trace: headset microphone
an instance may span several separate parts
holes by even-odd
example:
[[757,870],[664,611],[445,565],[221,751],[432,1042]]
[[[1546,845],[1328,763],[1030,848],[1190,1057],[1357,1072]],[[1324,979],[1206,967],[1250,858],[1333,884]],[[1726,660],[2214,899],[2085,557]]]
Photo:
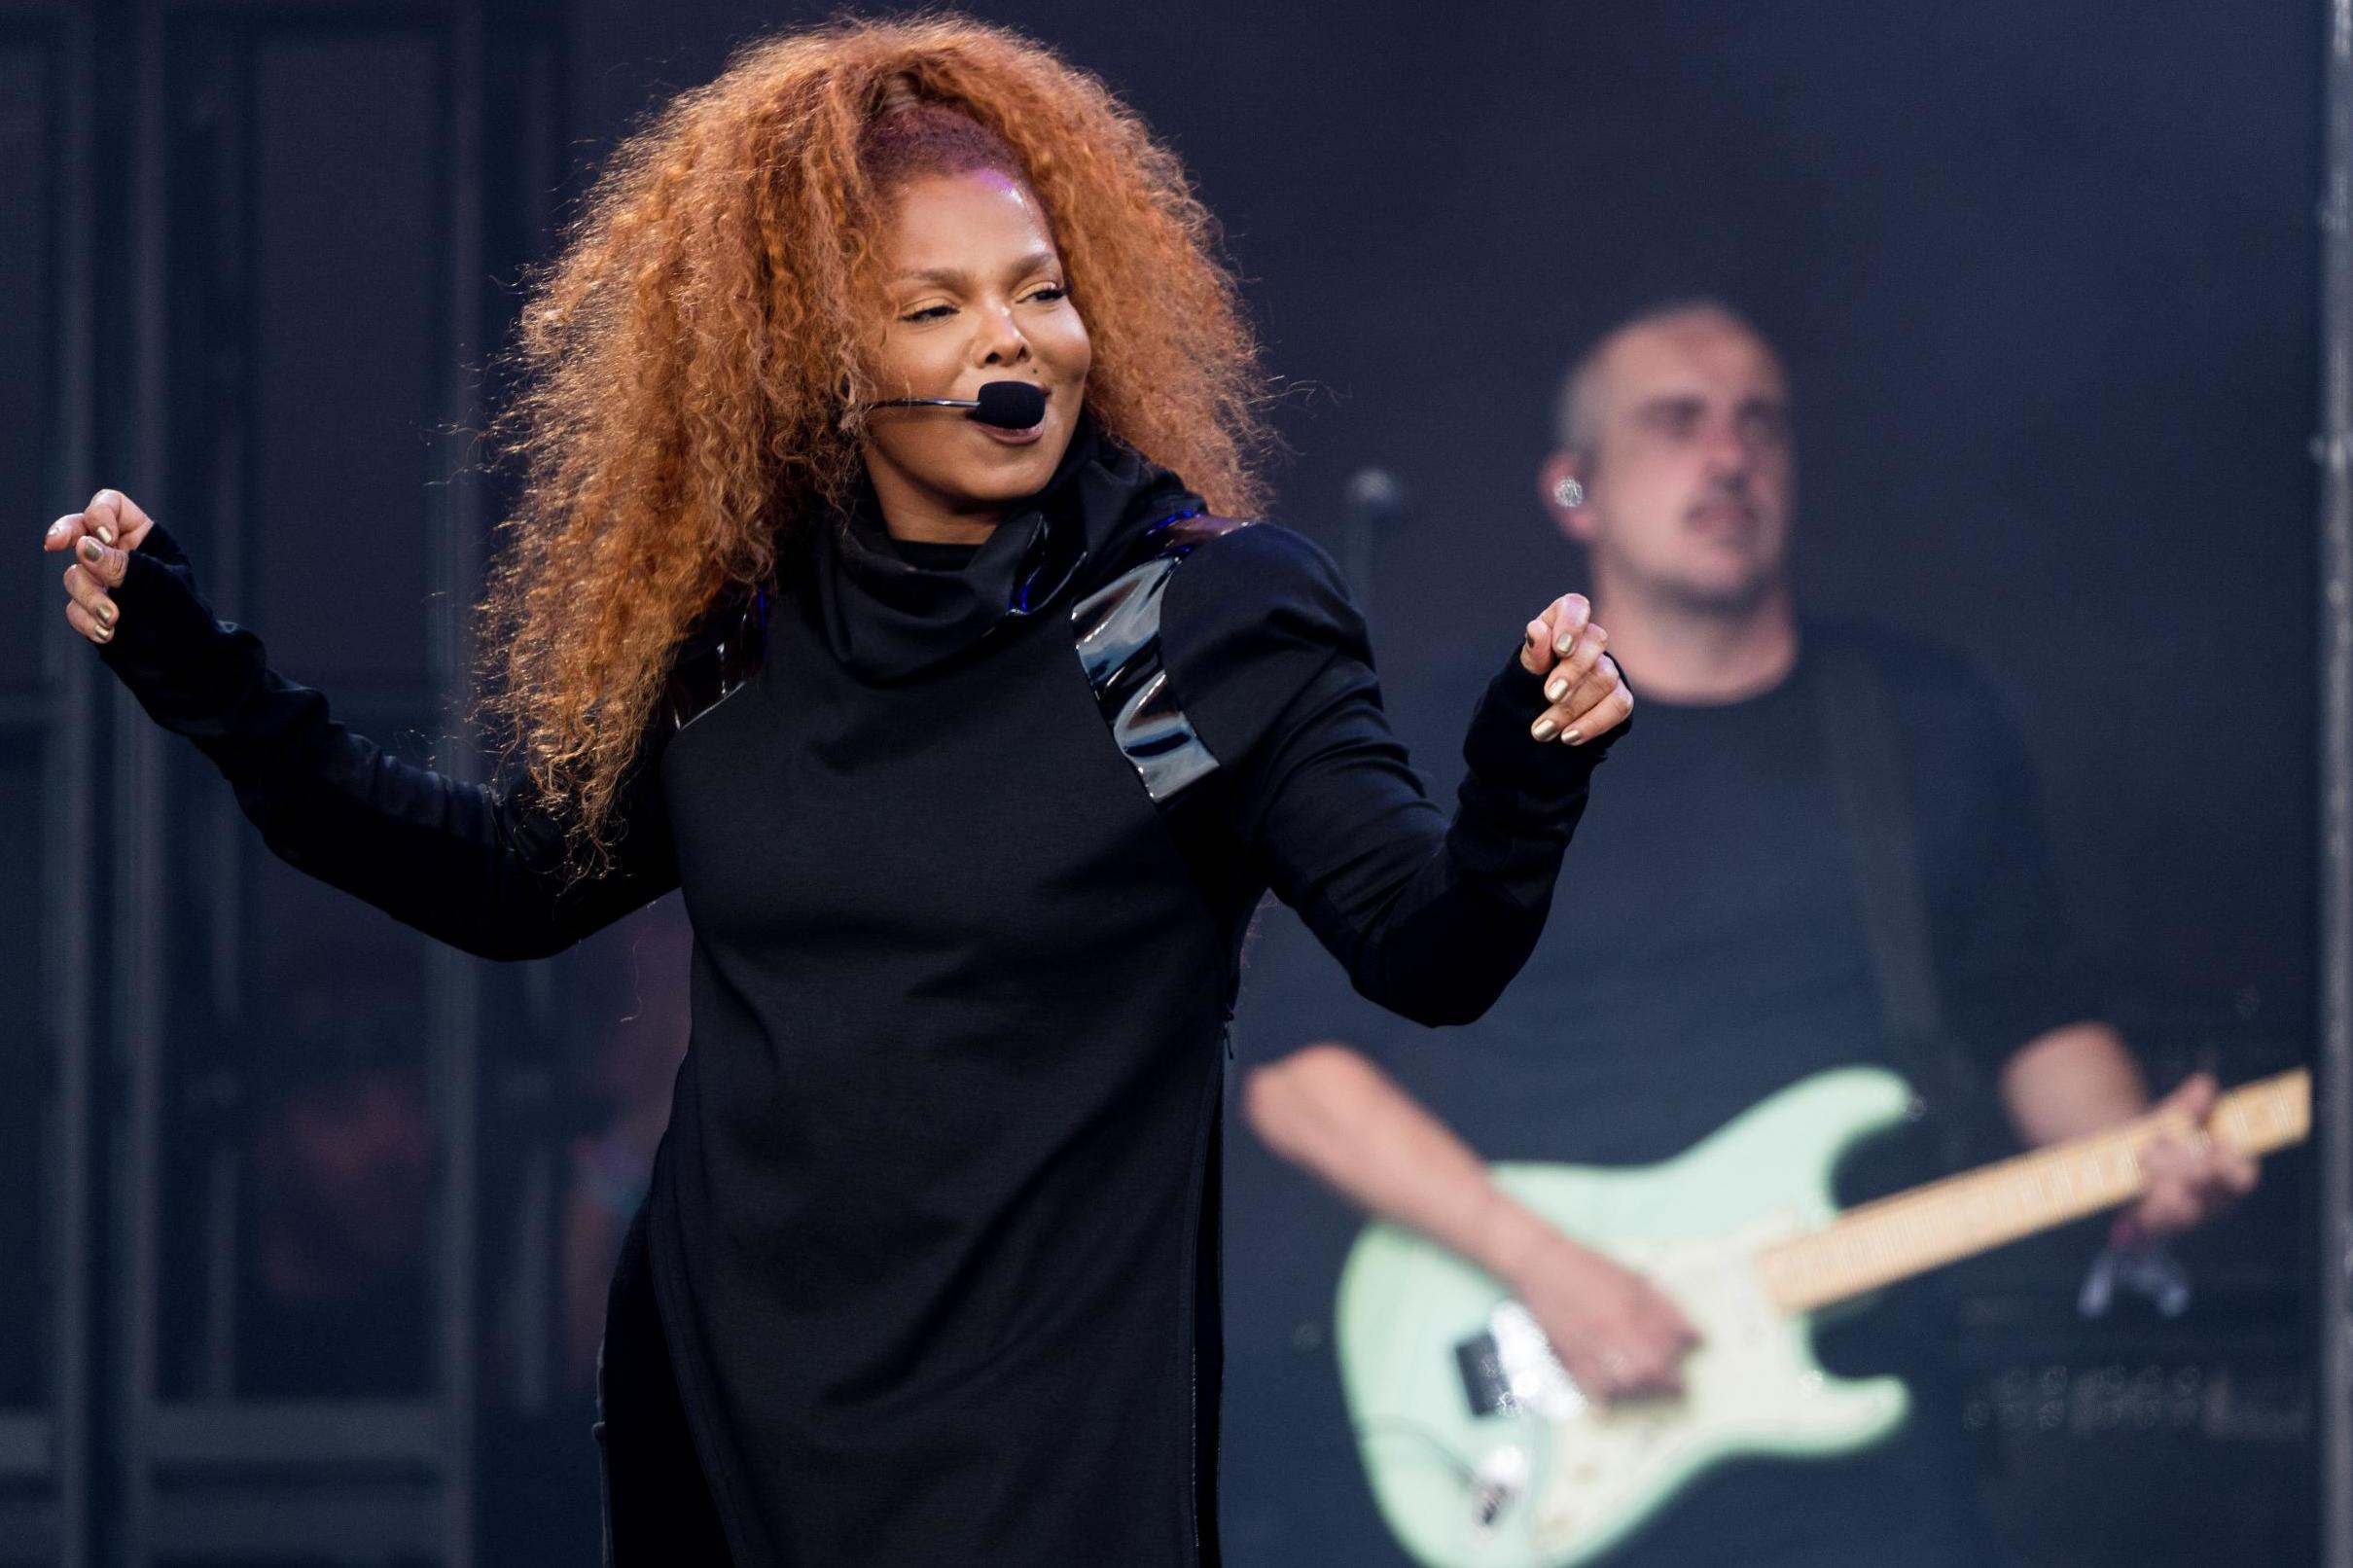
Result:
[[912,398],[886,400],[871,406],[875,408],[935,407],[967,410],[969,419],[1000,429],[1022,430],[1037,425],[1044,417],[1047,401],[1046,393],[1030,381],[999,380],[982,384],[975,399]]

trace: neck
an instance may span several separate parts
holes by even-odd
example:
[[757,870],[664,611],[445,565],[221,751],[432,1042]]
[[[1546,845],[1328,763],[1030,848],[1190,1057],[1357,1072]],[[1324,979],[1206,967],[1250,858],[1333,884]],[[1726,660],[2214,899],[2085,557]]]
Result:
[[979,512],[960,512],[948,507],[903,503],[895,505],[885,496],[881,509],[885,530],[892,538],[913,542],[975,545],[985,543],[1006,515],[1001,508]]
[[894,539],[930,543],[977,545],[987,541],[1009,511],[1004,505],[958,504],[954,499],[921,485],[889,466],[869,460],[869,475],[876,495],[885,531]]
[[1613,582],[1601,571],[1596,588],[1593,619],[1608,629],[1610,653],[1628,670],[1640,695],[1673,703],[1721,704],[1760,695],[1785,680],[1796,663],[1799,639],[1794,607],[1785,582],[1775,582],[1755,603],[1730,610],[1700,607]]

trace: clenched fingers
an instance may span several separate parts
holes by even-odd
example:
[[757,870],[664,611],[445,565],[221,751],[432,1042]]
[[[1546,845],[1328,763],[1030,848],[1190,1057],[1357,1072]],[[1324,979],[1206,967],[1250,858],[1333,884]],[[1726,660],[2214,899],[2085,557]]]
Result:
[[120,609],[89,569],[78,563],[66,569],[63,579],[72,605],[81,609],[97,624],[112,631],[119,620]]
[[102,646],[110,642],[115,634],[113,626],[99,623],[79,602],[69,602],[66,608],[66,619],[74,630],[95,644]]
[[1565,743],[1578,746],[1622,724],[1633,712],[1634,699],[1613,659],[1602,654],[1583,679],[1552,702],[1531,727],[1531,737],[1541,742],[1558,738]]
[[1544,675],[1560,659],[1570,654],[1582,635],[1590,618],[1590,602],[1582,594],[1570,593],[1560,596],[1523,629],[1523,642],[1520,658],[1523,667],[1535,674]]

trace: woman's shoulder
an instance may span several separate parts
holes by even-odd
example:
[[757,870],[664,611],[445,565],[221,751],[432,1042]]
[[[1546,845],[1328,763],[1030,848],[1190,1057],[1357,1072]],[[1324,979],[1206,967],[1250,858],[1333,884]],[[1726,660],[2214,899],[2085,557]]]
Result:
[[1230,750],[1248,743],[1285,705],[1337,661],[1352,669],[1371,665],[1364,624],[1330,554],[1303,534],[1271,522],[1256,521],[1203,532],[1173,568],[1164,588],[1160,632],[1176,692],[1194,707],[1214,749],[1223,739]]
[[1325,624],[1337,630],[1361,625],[1341,572],[1329,553],[1304,534],[1272,521],[1201,516],[1171,526],[1185,531],[1170,540],[1169,551],[1182,565],[1172,573],[1167,589],[1170,619],[1181,624],[1203,622],[1215,627],[1265,622],[1271,617]]

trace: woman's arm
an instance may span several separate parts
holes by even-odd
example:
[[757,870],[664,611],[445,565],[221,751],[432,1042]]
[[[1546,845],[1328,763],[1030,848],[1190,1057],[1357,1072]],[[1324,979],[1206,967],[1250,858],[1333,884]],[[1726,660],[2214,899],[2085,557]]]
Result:
[[[1524,963],[1543,930],[1564,852],[1587,799],[1589,780],[1632,706],[1596,628],[1584,626],[1584,602],[1571,594],[1524,629],[1523,645],[1488,686],[1464,742],[1469,768],[1451,820],[1430,801],[1383,714],[1362,625],[1327,556],[1300,536],[1262,523],[1206,543],[1172,575],[1167,611],[1171,672],[1179,701],[1226,770],[1234,830],[1277,893],[1344,965],[1359,992],[1401,1015],[1430,1025],[1467,1022],[1481,1015]],[[1534,734],[1544,723],[1580,731],[1575,743]],[[1564,673],[1574,690],[1561,699],[1551,696]],[[1550,643],[1565,633],[1572,647],[1564,654]]]
[[74,551],[69,619],[101,649],[101,658],[160,726],[189,738],[219,769],[274,854],[441,941],[484,957],[515,959],[551,955],[676,885],[669,842],[648,759],[626,786],[612,870],[584,878],[567,872],[561,827],[521,789],[496,791],[402,763],[333,719],[326,698],[270,671],[258,637],[216,620],[196,589],[188,560],[164,532],[116,492],[103,492],[88,511],[53,525],[47,548]]

